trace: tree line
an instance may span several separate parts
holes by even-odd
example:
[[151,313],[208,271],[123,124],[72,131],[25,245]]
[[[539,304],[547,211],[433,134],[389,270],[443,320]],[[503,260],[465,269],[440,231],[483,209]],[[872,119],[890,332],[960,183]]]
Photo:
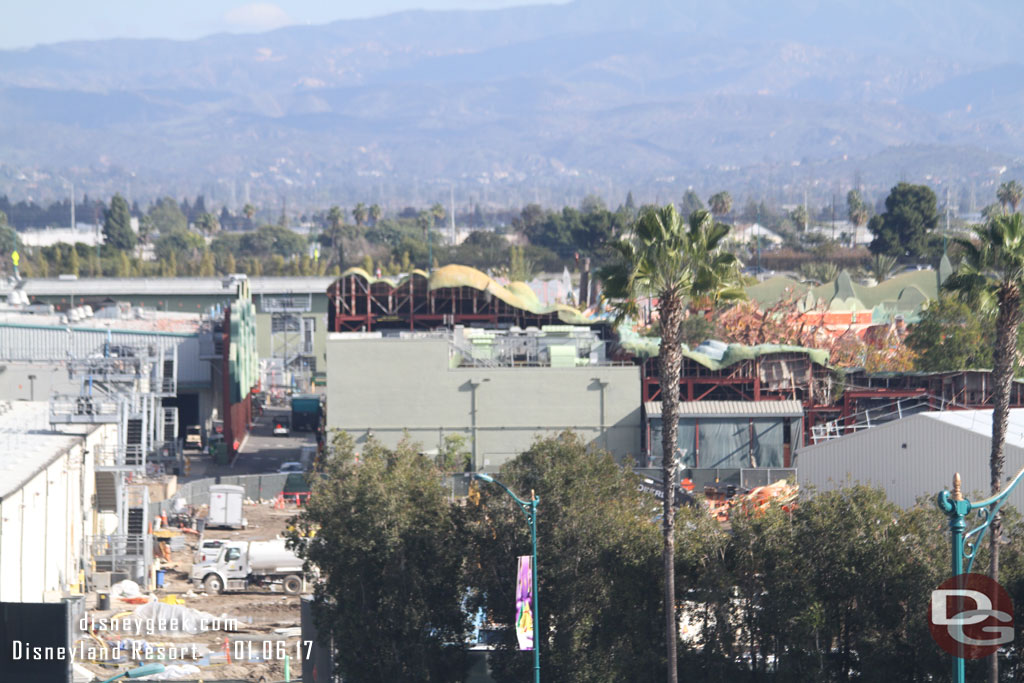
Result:
[[[909,509],[898,508],[879,489],[853,485],[833,491],[804,493],[796,507],[734,514],[726,527],[712,518],[701,503],[678,510],[674,567],[680,619],[686,625],[675,644],[680,679],[711,681],[947,680],[950,660],[931,639],[926,621],[930,593],[947,575],[950,550],[947,521],[930,498]],[[474,484],[467,499],[453,498],[442,484],[445,463],[420,455],[418,446],[407,441],[392,450],[372,441],[358,449],[348,435],[337,434],[308,507],[299,515],[294,536],[305,558],[322,572],[316,591],[319,624],[340,644],[335,661],[347,681],[463,681],[467,646],[477,625],[492,634],[491,671],[499,683],[529,680],[532,664],[530,653],[518,651],[513,630],[516,556],[530,554],[529,533],[522,514],[495,485]],[[538,565],[542,670],[545,680],[576,682],[654,681],[664,677],[665,651],[658,499],[638,489],[638,478],[604,452],[588,450],[577,435],[567,433],[540,441],[503,467],[497,478],[523,497],[538,495]],[[1003,550],[1002,581],[1016,601],[1024,598],[1024,523],[1012,512],[1004,524],[1007,542]],[[1005,651],[1006,680],[1024,673],[1017,644]],[[974,677],[982,665],[976,662],[967,667]],[[299,540],[314,529],[312,541]]]

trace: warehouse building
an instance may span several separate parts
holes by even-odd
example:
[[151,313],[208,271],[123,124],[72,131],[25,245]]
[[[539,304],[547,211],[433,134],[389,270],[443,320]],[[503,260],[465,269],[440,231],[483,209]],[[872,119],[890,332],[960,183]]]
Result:
[[604,356],[604,343],[590,328],[556,325],[539,329],[481,330],[457,327],[453,330],[429,332],[369,332],[333,333],[328,337],[327,428],[347,431],[362,444],[371,436],[392,447],[407,433],[426,450],[442,447],[445,435],[463,434],[477,470],[495,471],[505,462],[530,447],[536,437],[573,429],[591,445],[608,449],[619,459],[631,456],[639,461],[641,422],[639,372],[634,364],[613,363]]
[[90,538],[99,533],[99,522],[93,503],[95,497],[96,455],[116,441],[116,425],[77,425],[51,429],[49,405],[44,402],[0,402],[0,591],[0,602],[52,602],[80,589],[79,582],[88,565]]
[[[934,412],[924,412],[882,424],[803,448],[797,456],[798,480],[802,487],[811,486],[818,490],[829,490],[854,483],[883,487],[891,500],[904,507],[912,506],[920,496],[932,497],[942,490],[950,488],[954,473],[961,473],[964,491],[973,497],[977,492],[987,496],[990,481],[989,466],[992,419],[992,410],[953,410]],[[1011,409],[1006,439],[1004,476],[1009,479],[1024,466],[1024,409]],[[1024,510],[1024,488],[1019,488],[1010,495],[1009,503]]]
[[[236,288],[232,284],[238,277],[132,278],[32,278],[16,283],[0,283],[0,301],[8,299],[15,290],[24,294],[31,304],[48,304],[63,312],[75,307],[88,305],[97,310],[116,302],[124,302],[133,307],[163,312],[201,314],[214,307],[228,305],[235,297]],[[247,277],[255,310],[257,352],[260,358],[278,358],[318,380],[326,376],[324,368],[328,302],[327,291],[335,278],[330,277]]]

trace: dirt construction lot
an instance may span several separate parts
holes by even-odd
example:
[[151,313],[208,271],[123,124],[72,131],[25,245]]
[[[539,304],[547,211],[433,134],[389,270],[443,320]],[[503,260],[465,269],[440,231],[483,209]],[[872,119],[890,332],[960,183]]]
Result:
[[[185,549],[172,553],[169,561],[161,560],[158,565],[166,571],[164,587],[143,595],[151,595],[162,601],[178,602],[180,606],[166,605],[147,606],[144,614],[132,614],[139,607],[112,593],[110,611],[88,610],[89,619],[108,619],[107,628],[96,628],[86,639],[87,647],[99,648],[103,642],[112,654],[118,644],[126,657],[117,667],[75,658],[102,680],[133,666],[155,660],[180,668],[180,680],[283,681],[287,656],[292,679],[301,675],[301,660],[308,650],[300,640],[300,597],[283,594],[279,586],[212,595],[193,587],[189,579],[194,554],[200,538],[195,534],[185,534]],[[269,540],[280,537],[296,509],[279,510],[270,505],[253,505],[243,507],[249,526],[241,530],[207,529],[204,539]],[[174,632],[170,620],[177,617],[181,623],[199,624],[197,633]],[[213,620],[188,612],[189,608],[212,616]],[[128,625],[125,618],[138,620]],[[163,630],[157,618],[164,618]]]

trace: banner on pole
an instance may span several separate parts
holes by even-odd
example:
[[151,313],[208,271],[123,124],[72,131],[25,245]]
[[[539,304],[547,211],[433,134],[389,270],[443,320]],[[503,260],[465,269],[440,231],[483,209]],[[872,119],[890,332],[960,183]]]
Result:
[[533,603],[532,566],[532,556],[519,556],[518,563],[516,597],[516,616],[515,625],[517,638],[520,650],[533,650],[534,645],[533,614],[532,615]]

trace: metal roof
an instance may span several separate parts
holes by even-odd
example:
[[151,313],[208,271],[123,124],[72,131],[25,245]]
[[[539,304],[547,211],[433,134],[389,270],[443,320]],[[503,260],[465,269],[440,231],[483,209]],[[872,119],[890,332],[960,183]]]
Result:
[[[990,484],[991,410],[953,410],[921,413],[891,421],[799,449],[795,461],[801,486],[810,485],[822,492],[857,483],[883,488],[891,501],[909,508],[923,495],[932,500],[939,491],[949,488],[954,473],[960,472],[967,495],[984,496]],[[1004,482],[1024,465],[1024,409],[1010,410],[1005,448]],[[1019,509],[1024,508],[1024,489],[1018,488],[1010,496],[1010,503]]]
[[[765,400],[763,401],[684,401],[680,403],[679,413],[681,417],[803,417],[803,407],[800,401],[794,400]],[[662,403],[658,401],[644,402],[645,411],[648,417],[660,417],[662,413]]]
[[[31,278],[23,282],[21,288],[26,294],[33,297],[44,296],[140,296],[147,295],[180,296],[184,295],[231,296],[234,290],[224,288],[224,277],[177,277],[173,278],[85,278],[70,280],[52,278],[44,279]],[[248,279],[252,294],[312,293],[326,295],[326,290],[335,281],[334,277],[252,277]],[[10,286],[0,288],[0,292],[10,291]]]
[[[993,411],[989,409],[962,410],[920,413],[922,417],[967,430],[990,439],[992,432],[992,419]],[[1024,448],[1024,409],[1010,409],[1005,439],[1006,444]]]
[[19,402],[0,402],[0,484],[0,499],[5,498],[22,487],[37,473],[99,426],[96,425],[81,425],[62,427],[62,431],[53,431],[49,423],[49,406],[47,402]]

